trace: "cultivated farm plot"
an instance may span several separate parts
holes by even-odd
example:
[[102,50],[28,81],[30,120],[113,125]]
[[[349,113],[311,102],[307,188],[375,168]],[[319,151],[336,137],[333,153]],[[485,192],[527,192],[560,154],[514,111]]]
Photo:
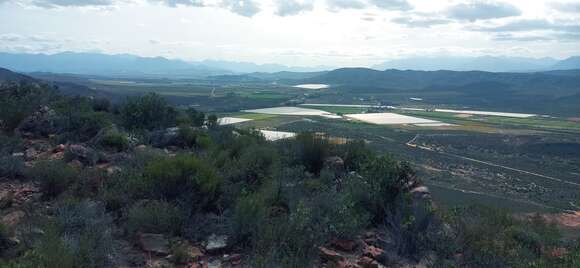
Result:
[[296,88],[306,89],[310,89],[314,90],[325,89],[329,88],[329,85],[323,84],[300,84],[302,85],[298,85],[292,86]]
[[304,116],[320,116],[328,118],[342,118],[341,116],[320,110],[304,108],[294,107],[276,107],[272,108],[268,108],[249,110],[244,110],[243,112],[251,113],[266,114],[281,115]]
[[419,126],[426,123],[426,126],[443,126],[450,125],[439,121],[409,116],[393,113],[368,113],[364,114],[349,114],[345,117],[357,120],[373,124],[384,125],[390,125],[411,124]]
[[245,122],[254,120],[252,119],[240,118],[232,117],[223,117],[218,119],[218,124],[221,125],[230,125]]
[[275,131],[267,130],[260,130],[261,134],[265,137],[265,139],[269,141],[273,141],[285,139],[292,138],[296,136],[296,133],[290,132]]

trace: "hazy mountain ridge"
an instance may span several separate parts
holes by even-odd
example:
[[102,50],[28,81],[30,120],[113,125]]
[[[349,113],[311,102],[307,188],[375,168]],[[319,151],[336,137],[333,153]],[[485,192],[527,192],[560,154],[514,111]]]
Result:
[[392,69],[433,71],[442,70],[465,71],[513,72],[531,72],[540,71],[559,70],[580,69],[580,57],[573,57],[560,61],[549,57],[543,58],[507,57],[493,57],[493,56],[467,57],[439,56],[441,57],[412,57],[387,61],[387,62],[373,66],[373,69],[381,70]]
[[483,82],[491,82],[509,84],[513,90],[532,90],[536,89],[549,90],[555,89],[560,90],[580,91],[580,76],[576,75],[552,75],[548,72],[544,73],[540,72],[536,73],[499,73],[476,71],[411,71],[392,70],[378,71],[373,69],[361,68],[341,68],[304,81],[310,83],[321,83],[348,86],[365,87],[381,89],[422,89],[434,86],[460,86]]
[[110,55],[98,53],[81,53],[65,52],[51,55],[43,54],[22,54],[0,53],[0,66],[20,72],[30,73],[37,72],[65,73],[87,75],[130,76],[137,76],[141,77],[148,76],[164,76],[176,78],[190,78],[245,73],[266,72],[270,73],[287,71],[298,72],[304,72],[324,69],[325,67],[310,68],[306,67],[292,67],[276,64],[267,64],[261,65],[253,63],[209,60],[198,62],[189,62],[181,60],[169,59],[162,57],[143,57],[127,54]]

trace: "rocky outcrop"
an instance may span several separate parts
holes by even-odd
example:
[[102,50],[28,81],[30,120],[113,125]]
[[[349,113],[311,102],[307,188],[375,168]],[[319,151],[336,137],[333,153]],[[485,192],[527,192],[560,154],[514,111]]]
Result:
[[69,145],[65,152],[66,160],[70,162],[76,160],[80,162],[85,165],[92,166],[96,164],[99,160],[99,156],[98,152],[93,149],[84,146],[79,144]]
[[30,138],[35,138],[46,137],[57,132],[57,117],[56,112],[47,106],[42,106],[39,110],[35,112],[30,116],[21,122],[17,129],[16,128],[16,133],[23,137]]
[[170,252],[169,244],[169,240],[165,236],[161,234],[152,234],[144,233],[138,235],[138,243],[140,247],[143,251],[159,255],[168,255]]

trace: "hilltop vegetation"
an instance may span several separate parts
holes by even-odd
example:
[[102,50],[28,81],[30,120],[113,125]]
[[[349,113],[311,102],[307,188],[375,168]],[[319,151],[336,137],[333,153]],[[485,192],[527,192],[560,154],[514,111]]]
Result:
[[563,241],[557,230],[539,218],[514,218],[505,211],[476,207],[441,210],[431,202],[428,191],[408,164],[371,150],[362,140],[340,145],[318,136],[305,133],[292,140],[269,142],[256,132],[218,126],[216,117],[194,110],[180,110],[170,105],[159,95],[151,94],[130,98],[116,106],[103,99],[76,98],[61,96],[54,89],[39,85],[8,84],[0,88],[2,134],[0,140],[1,163],[0,168],[0,266],[5,267],[194,267],[204,264],[251,267],[293,267],[326,266],[397,267],[404,265],[494,267],[544,267],[548,265],[566,267],[577,264],[580,252],[575,241]]

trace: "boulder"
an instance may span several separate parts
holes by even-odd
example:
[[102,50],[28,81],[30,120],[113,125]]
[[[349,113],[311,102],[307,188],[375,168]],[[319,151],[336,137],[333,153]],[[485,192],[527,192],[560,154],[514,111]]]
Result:
[[324,161],[324,166],[332,171],[337,175],[341,175],[345,173],[346,170],[344,161],[341,157],[335,156],[331,156],[333,157],[327,157]]
[[357,263],[360,267],[365,268],[379,268],[379,263],[375,260],[369,257],[365,256],[364,256],[360,258]]
[[138,235],[138,243],[141,249],[146,252],[153,253],[159,255],[168,255],[170,251],[169,246],[169,241],[164,235],[160,234],[152,234],[144,233]]
[[206,242],[206,246],[205,248],[208,253],[213,254],[218,253],[227,249],[228,245],[228,236],[224,235],[219,235],[211,234],[213,235],[209,236]]
[[319,247],[319,254],[321,258],[325,261],[333,262],[337,263],[343,261],[345,261],[345,257],[338,252],[327,248],[325,247]]
[[66,153],[66,157],[67,161],[77,160],[85,165],[92,166],[98,162],[99,158],[98,153],[94,149],[88,148],[82,145],[76,144],[75,145],[71,145],[67,148]]
[[368,246],[363,249],[363,256],[369,257],[376,260],[380,258],[380,257],[384,252],[384,250],[380,248],[373,246]]
[[42,106],[39,110],[35,112],[20,123],[20,124],[16,130],[16,133],[23,137],[30,138],[46,137],[57,132],[57,115],[55,111],[51,109],[47,106]]
[[179,140],[179,128],[175,127],[173,128],[168,128],[164,130],[160,130],[152,132],[150,137],[150,141],[153,146],[158,148],[162,148],[173,145],[177,145],[179,143],[178,138]]

